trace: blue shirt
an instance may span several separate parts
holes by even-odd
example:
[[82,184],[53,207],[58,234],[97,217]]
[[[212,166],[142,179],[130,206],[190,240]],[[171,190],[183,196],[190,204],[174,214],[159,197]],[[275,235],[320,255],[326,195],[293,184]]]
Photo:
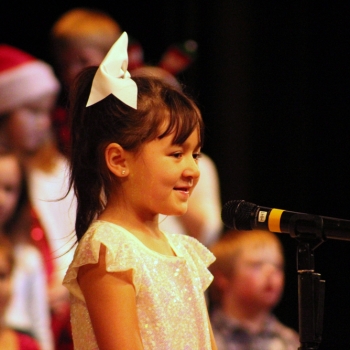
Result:
[[269,315],[262,330],[257,333],[253,333],[242,327],[238,320],[225,315],[221,310],[217,309],[211,313],[211,322],[216,343],[219,350],[296,350],[300,346],[299,335],[292,329],[283,325],[275,316]]

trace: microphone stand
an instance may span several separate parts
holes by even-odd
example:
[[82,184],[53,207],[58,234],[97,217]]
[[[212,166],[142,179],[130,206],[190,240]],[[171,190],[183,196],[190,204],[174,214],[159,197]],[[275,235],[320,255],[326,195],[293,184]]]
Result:
[[314,251],[324,241],[323,236],[323,221],[318,217],[310,215],[307,219],[303,216],[295,215],[290,222],[290,228],[291,236],[297,239],[298,243],[297,250],[298,290],[299,335],[300,343],[299,350],[316,350],[321,342],[322,336],[324,307],[325,285],[325,281],[320,279],[320,274],[314,272]]

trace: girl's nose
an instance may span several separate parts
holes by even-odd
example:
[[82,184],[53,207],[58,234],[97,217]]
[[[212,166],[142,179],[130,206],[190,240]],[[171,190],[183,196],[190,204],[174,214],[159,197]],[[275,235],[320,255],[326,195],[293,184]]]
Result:
[[192,157],[191,158],[186,165],[186,167],[184,171],[184,176],[193,178],[195,180],[199,178],[200,174],[199,166],[197,161]]

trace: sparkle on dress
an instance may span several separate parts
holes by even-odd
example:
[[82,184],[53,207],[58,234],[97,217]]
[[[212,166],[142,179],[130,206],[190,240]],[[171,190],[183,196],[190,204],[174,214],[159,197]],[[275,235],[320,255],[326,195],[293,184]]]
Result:
[[96,220],[91,226],[80,241],[73,260],[64,279],[64,284],[69,290],[71,294],[71,318],[74,346],[74,350],[81,350],[98,349],[90,318],[86,306],[83,295],[77,282],[77,274],[80,266],[98,262],[101,243],[106,246],[106,269],[110,272],[133,270],[133,283],[135,288],[138,319],[144,349],[171,350],[206,350],[211,348],[207,310],[204,296],[204,292],[212,281],[213,277],[207,268],[215,259],[211,252],[203,245],[194,238],[179,234],[165,234],[176,256],[166,256],[149,249],[131,233],[120,226],[108,222]]

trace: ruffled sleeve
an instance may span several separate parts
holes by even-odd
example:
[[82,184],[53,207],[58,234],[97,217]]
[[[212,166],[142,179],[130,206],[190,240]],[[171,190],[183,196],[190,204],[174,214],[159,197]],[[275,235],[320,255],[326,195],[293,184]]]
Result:
[[202,290],[205,291],[211,283],[213,279],[213,276],[207,268],[215,261],[215,257],[204,245],[194,238],[190,236],[179,234],[167,234],[171,241],[174,246],[176,252],[178,256],[181,256],[186,259],[189,265],[193,267],[193,272],[196,278],[198,278],[200,282]]
[[98,222],[94,222],[84,235],[78,245],[72,262],[69,267],[65,277],[63,283],[73,295],[82,300],[85,300],[77,282],[77,278],[79,267],[88,264],[94,264],[98,263],[101,244],[106,247],[106,271],[113,272],[133,270],[133,284],[137,293],[140,285],[139,270],[138,266],[143,262],[141,262],[136,250],[134,241],[128,232],[119,226]]

